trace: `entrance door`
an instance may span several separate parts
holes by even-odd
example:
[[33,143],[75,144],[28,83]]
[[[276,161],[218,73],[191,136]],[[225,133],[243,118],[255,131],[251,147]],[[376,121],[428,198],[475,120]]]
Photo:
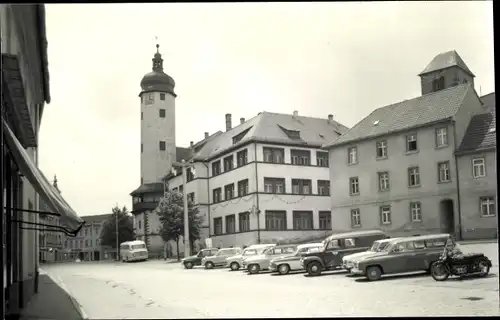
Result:
[[99,261],[100,259],[100,252],[98,251],[94,251],[94,259],[95,261]]
[[440,205],[441,225],[441,229],[443,233],[448,233],[454,236],[455,232],[454,206],[453,201],[454,200],[448,199],[441,201]]

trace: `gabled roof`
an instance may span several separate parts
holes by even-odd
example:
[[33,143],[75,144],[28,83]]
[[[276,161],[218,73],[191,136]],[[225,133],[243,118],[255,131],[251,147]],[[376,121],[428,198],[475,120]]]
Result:
[[164,188],[164,184],[162,182],[159,182],[155,183],[149,183],[141,185],[141,186],[129,194],[132,196],[149,193],[159,193],[163,192]]
[[419,75],[420,76],[439,70],[440,70],[455,66],[460,68],[469,74],[474,77],[474,74],[470,70],[462,59],[456,51],[452,49],[452,51],[445,52],[437,55],[429,64]]
[[81,216],[81,218],[85,221],[86,225],[90,225],[94,223],[99,223],[105,221],[110,217],[113,215],[111,214],[103,214],[99,215],[95,215],[85,216]]
[[[325,119],[301,116],[289,114],[272,113],[263,111],[256,116],[226,132],[222,133],[215,138],[208,142],[194,155],[194,159],[205,161],[210,159],[232,148],[254,141],[273,143],[281,143],[300,144],[311,147],[319,147],[326,142],[336,138],[349,129],[336,121]],[[282,128],[291,131],[298,131],[300,134],[300,139],[291,138]],[[233,138],[246,131],[248,132],[237,143],[233,144]]]
[[325,145],[324,148],[327,148],[353,142],[372,138],[425,125],[450,118],[456,114],[460,107],[467,93],[474,90],[468,83],[456,86],[424,95],[416,98],[379,108],[374,111],[337,139]]
[[495,92],[491,92],[493,93],[490,93],[481,97],[480,98],[483,104],[483,106],[487,112],[494,112],[496,106],[495,105]]
[[460,146],[457,151],[457,153],[462,153],[477,152],[496,148],[496,125],[495,112],[479,114],[472,117]]

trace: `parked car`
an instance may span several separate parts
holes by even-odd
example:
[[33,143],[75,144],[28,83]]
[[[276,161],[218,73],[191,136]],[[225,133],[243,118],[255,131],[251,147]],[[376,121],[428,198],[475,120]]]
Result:
[[438,261],[442,253],[446,243],[449,239],[454,247],[455,243],[448,234],[435,234],[430,235],[402,238],[391,240],[383,251],[361,258],[354,262],[354,268],[351,270],[353,274],[357,274],[365,276],[371,281],[379,280],[383,275],[421,271],[430,272],[431,266],[434,262]]
[[301,270],[300,260],[303,254],[310,252],[317,252],[323,248],[324,244],[322,243],[310,243],[308,244],[302,244],[297,246],[297,249],[292,255],[276,257],[271,260],[269,268],[273,272],[277,272],[282,275],[286,275],[291,271]]
[[234,248],[223,248],[218,251],[215,255],[211,256],[204,257],[201,262],[201,265],[205,267],[205,269],[211,269],[215,267],[225,266],[226,264],[226,258],[231,257],[242,253],[242,249],[238,247]]
[[186,269],[191,269],[194,267],[192,266],[197,266],[201,265],[201,262],[203,257],[212,256],[216,254],[219,250],[218,248],[211,248],[209,249],[203,249],[200,251],[195,255],[187,257],[181,260],[181,261]]
[[304,254],[300,261],[301,263],[301,267],[305,269],[310,276],[319,276],[324,271],[336,269],[342,266],[342,258],[346,255],[365,251],[370,248],[374,241],[389,238],[387,234],[379,230],[367,230],[365,231],[361,231],[335,234],[330,236],[324,240],[324,246],[322,250],[318,252],[313,252]]
[[226,259],[226,267],[231,267],[229,268],[233,271],[239,270],[241,268],[243,260],[247,258],[261,253],[267,248],[275,246],[275,244],[257,244],[255,245],[251,245],[244,249],[242,253],[238,255],[233,256]]
[[248,270],[252,274],[256,274],[263,270],[269,269],[269,266],[272,259],[283,256],[288,256],[294,253],[297,249],[297,245],[282,245],[268,248],[262,252],[262,254],[250,257],[243,260],[242,266]]
[[[393,239],[389,238],[387,239],[378,240],[374,241],[372,246],[369,250],[344,256],[342,259],[342,264],[343,268],[349,271],[349,273],[354,266],[354,261],[361,258],[383,250]],[[393,238],[396,239],[398,238]]]

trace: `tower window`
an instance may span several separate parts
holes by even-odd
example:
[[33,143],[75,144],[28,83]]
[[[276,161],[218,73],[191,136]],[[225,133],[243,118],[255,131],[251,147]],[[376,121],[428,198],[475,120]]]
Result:
[[159,143],[159,147],[160,151],[165,151],[166,149],[166,142],[164,141],[160,141]]
[[166,113],[165,109],[159,109],[159,117],[164,118],[165,118],[166,114]]
[[143,120],[143,112],[141,112],[141,120]]
[[165,94],[164,93],[160,93],[160,100],[164,101],[165,99]]
[[444,89],[445,85],[445,80],[443,76],[442,76],[437,79],[433,80],[432,84],[433,88],[433,91],[436,91]]
[[141,154],[143,151],[143,144],[141,142]]

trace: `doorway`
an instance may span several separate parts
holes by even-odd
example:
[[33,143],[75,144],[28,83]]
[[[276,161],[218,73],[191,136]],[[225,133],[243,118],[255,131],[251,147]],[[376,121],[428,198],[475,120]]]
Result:
[[454,205],[453,200],[449,199],[445,199],[440,202],[440,208],[441,228],[441,232],[446,233],[448,233],[454,236],[455,236],[455,224],[454,209]]
[[94,261],[99,261],[100,259],[100,252],[98,251],[94,251]]

